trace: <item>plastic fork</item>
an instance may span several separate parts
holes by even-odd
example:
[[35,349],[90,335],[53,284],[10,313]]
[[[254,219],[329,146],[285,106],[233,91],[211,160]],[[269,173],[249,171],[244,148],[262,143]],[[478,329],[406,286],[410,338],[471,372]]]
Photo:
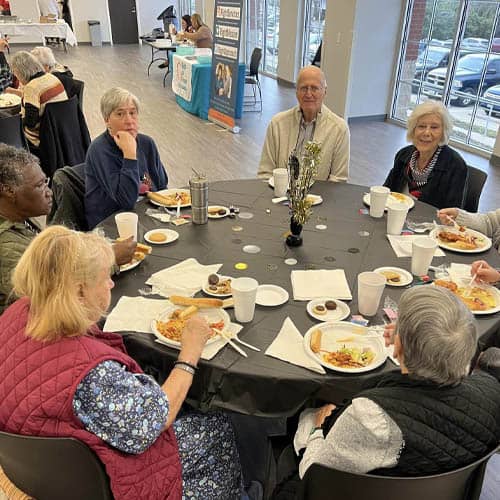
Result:
[[248,357],[247,353],[244,351],[231,340],[231,338],[228,333],[225,332],[215,328],[212,328],[212,330],[219,334],[221,337],[228,341],[228,344],[235,350],[243,356]]

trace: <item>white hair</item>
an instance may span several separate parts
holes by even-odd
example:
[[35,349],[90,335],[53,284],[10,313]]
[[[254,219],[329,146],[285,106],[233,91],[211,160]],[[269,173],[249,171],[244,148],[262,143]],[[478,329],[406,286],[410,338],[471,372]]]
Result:
[[42,46],[37,46],[30,52],[38,61],[42,66],[47,67],[49,72],[50,72],[56,67],[57,63],[55,57],[51,48]]
[[413,143],[414,137],[414,132],[418,122],[424,116],[433,114],[438,115],[441,121],[443,130],[443,134],[439,144],[440,146],[448,144],[453,127],[452,117],[444,105],[439,101],[428,100],[416,106],[408,119],[407,126],[407,140]]
[[137,112],[139,112],[139,101],[136,96],[125,89],[118,87],[114,87],[105,92],[101,99],[100,105],[101,109],[101,113],[104,119],[104,120],[108,120],[112,112],[129,101],[133,101],[132,102],[136,108]]
[[27,51],[20,51],[11,56],[10,64],[12,71],[21,82],[21,83],[25,84],[31,80],[35,74],[45,71],[36,58]]

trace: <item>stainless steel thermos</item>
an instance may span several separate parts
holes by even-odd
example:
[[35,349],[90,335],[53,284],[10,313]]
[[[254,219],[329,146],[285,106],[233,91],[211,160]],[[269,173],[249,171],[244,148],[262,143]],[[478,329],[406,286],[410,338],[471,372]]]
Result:
[[191,198],[192,212],[192,222],[195,224],[206,224],[208,220],[208,182],[205,175],[195,173],[189,182]]

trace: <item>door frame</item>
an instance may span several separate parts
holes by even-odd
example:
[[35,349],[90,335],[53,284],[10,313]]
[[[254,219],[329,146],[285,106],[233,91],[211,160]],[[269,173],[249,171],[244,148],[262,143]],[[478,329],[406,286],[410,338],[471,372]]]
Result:
[[[136,8],[135,6],[136,11],[136,15],[137,31],[138,34],[137,41],[140,45],[142,45],[142,41],[140,38],[141,28],[140,17],[139,12],[140,14],[140,8],[139,6],[140,0],[135,0]],[[106,0],[106,9],[108,21],[109,29],[110,40],[110,44],[113,45],[113,38],[111,20],[109,6],[109,2],[110,1]]]

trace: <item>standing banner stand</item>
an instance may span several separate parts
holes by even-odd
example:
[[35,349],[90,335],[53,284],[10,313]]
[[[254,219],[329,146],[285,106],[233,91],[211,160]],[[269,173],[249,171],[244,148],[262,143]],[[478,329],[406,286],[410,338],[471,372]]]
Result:
[[215,0],[214,25],[214,41],[212,59],[210,95],[210,102],[208,114],[208,119],[236,133],[241,129],[235,125],[235,113],[238,84],[238,74],[241,28],[242,0]]

